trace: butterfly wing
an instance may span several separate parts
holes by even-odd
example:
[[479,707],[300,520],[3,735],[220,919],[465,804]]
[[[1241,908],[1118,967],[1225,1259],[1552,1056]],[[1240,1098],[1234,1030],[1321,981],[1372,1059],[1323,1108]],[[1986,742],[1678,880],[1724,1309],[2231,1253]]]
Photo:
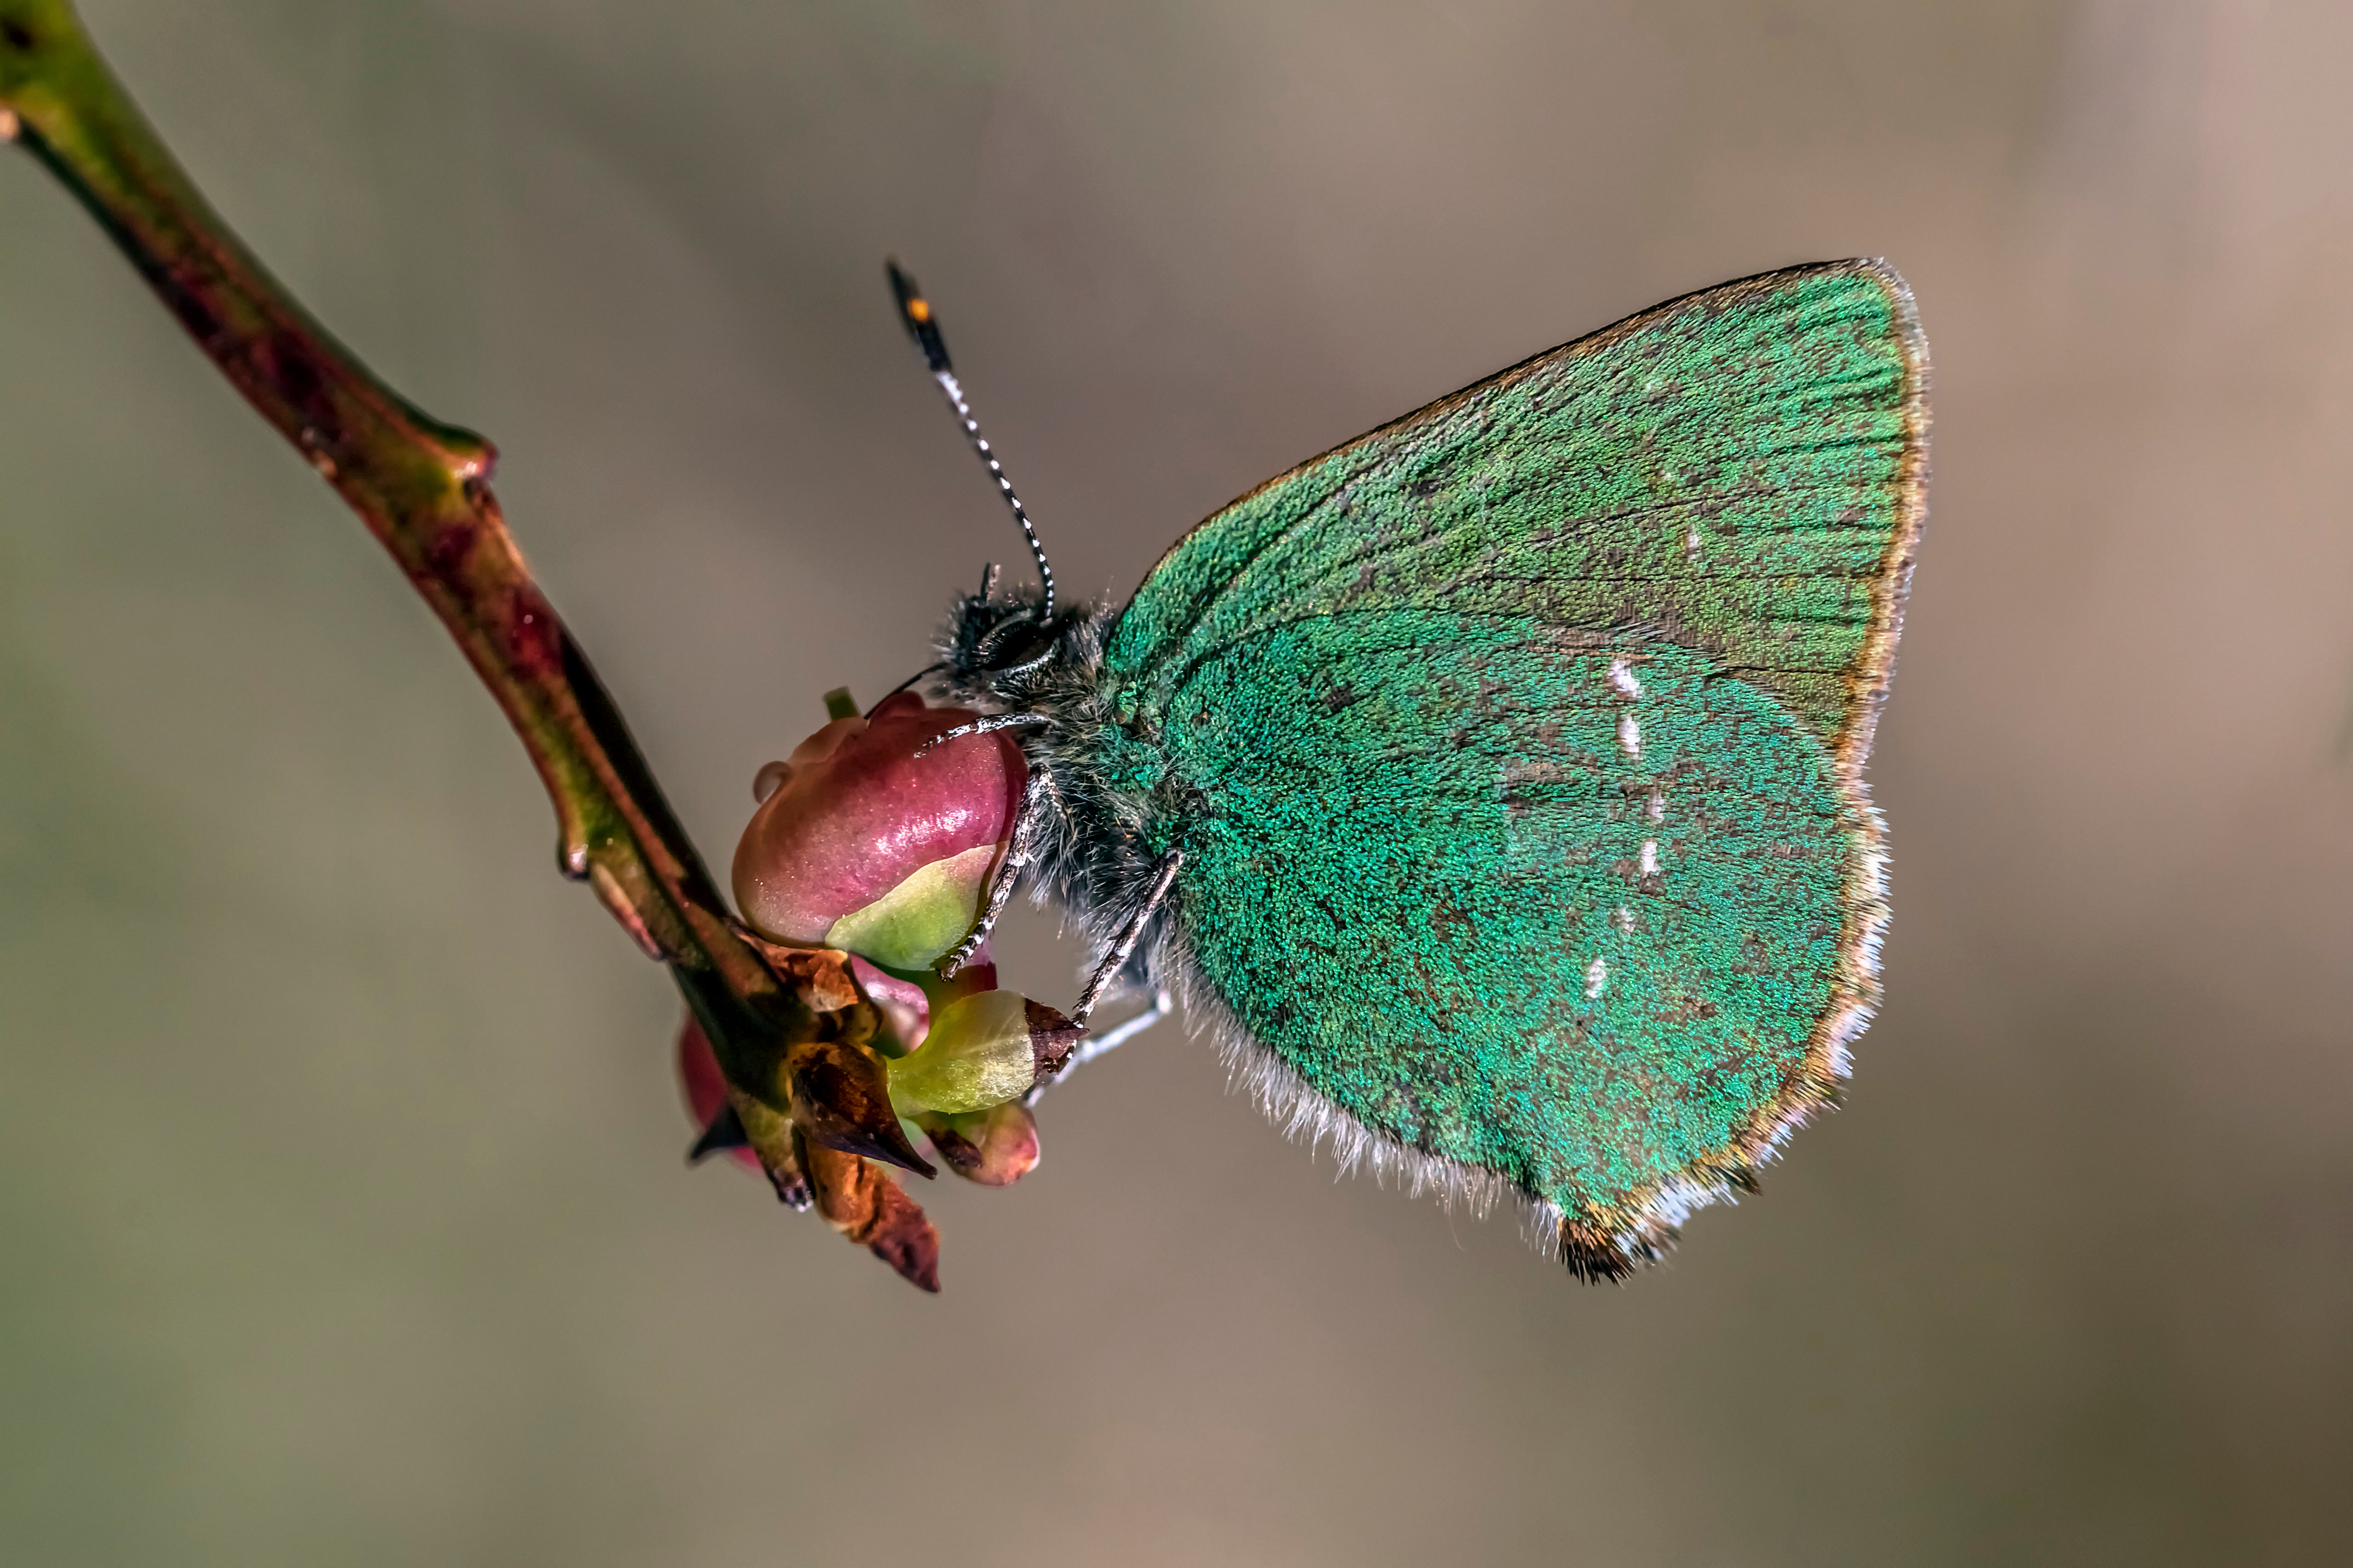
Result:
[[1853,260],[1765,275],[1675,300],[1505,372],[1284,474],[1204,522],[1161,560],[1110,634],[1103,670],[1110,785],[1152,804],[1136,824],[1154,853],[1183,848],[1166,953],[1192,995],[1257,1062],[1262,1089],[1375,1158],[1471,1186],[1507,1184],[1546,1206],[1573,1268],[1611,1275],[1665,1244],[1684,1210],[1736,1184],[1845,1073],[1845,1047],[1876,1001],[1875,949],[1884,917],[1879,830],[1860,773],[1888,676],[1925,497],[1926,352],[1903,281],[1881,263]]

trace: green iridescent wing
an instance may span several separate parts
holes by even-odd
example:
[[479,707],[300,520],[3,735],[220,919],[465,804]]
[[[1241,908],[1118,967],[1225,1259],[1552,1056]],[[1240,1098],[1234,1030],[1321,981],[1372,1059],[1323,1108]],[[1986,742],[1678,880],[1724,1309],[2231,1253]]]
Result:
[[1184,849],[1172,928],[1190,995],[1253,1053],[1263,1090],[1373,1159],[1476,1188],[1503,1183],[1549,1207],[1572,1267],[1607,1275],[1657,1251],[1687,1208],[1736,1184],[1845,1073],[1845,1049],[1875,1003],[1883,857],[1860,773],[1891,664],[1925,487],[1925,349],[1901,279],[1878,262],[1851,261],[1775,273],[1686,297],[1528,362],[1282,476],[1204,522],[1165,556],[1120,617],[1105,652],[1105,772],[1155,804],[1144,826],[1152,850]]

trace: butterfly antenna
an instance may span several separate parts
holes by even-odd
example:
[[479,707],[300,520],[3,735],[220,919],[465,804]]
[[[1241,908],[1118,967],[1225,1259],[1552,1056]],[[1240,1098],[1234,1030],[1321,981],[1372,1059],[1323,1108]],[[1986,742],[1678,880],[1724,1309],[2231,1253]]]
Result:
[[934,312],[914,281],[892,260],[885,263],[902,322],[924,356],[926,366],[950,403],[976,452],[985,463],[1021,529],[1040,574],[1044,602],[1039,616],[1040,623],[1052,618],[1055,597],[1053,574],[1031,521],[975,418],[953,367]]

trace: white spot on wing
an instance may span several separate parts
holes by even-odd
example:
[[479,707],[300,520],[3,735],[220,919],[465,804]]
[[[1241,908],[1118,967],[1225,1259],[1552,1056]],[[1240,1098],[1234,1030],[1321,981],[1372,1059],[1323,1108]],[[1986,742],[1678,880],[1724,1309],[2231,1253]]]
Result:
[[1597,957],[1589,966],[1587,974],[1586,999],[1591,1000],[1599,997],[1605,987],[1608,977],[1608,970],[1605,959]]
[[1639,698],[1642,692],[1641,685],[1632,673],[1629,661],[1623,658],[1611,661],[1609,675],[1609,683],[1621,696],[1630,700]]
[[1616,910],[1615,920],[1621,930],[1630,932],[1635,929],[1635,917],[1630,909],[1621,905]]
[[1701,552],[1702,539],[1698,531],[1694,528],[1688,531],[1685,542],[1685,552],[1687,562],[1695,563]]
[[1640,859],[1640,874],[1646,878],[1658,875],[1660,868],[1657,841],[1653,839],[1644,841],[1641,847]]
[[1664,796],[1662,792],[1653,791],[1648,798],[1646,810],[1650,820],[1655,823],[1662,821],[1665,809]]
[[1621,747],[1630,758],[1639,759],[1641,755],[1641,738],[1640,726],[1631,712],[1621,715],[1618,727],[1618,740]]

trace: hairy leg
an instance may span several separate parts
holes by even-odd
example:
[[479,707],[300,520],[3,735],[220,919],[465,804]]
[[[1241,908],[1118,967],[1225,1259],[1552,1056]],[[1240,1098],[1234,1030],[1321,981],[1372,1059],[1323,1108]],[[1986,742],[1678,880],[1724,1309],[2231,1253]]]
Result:
[[1020,874],[1032,858],[1038,821],[1050,786],[1043,771],[1031,771],[1018,808],[1018,819],[1007,852],[987,892],[974,929],[963,941],[941,957],[934,968],[943,978],[953,978],[972,958],[987,939],[1012,894]]

